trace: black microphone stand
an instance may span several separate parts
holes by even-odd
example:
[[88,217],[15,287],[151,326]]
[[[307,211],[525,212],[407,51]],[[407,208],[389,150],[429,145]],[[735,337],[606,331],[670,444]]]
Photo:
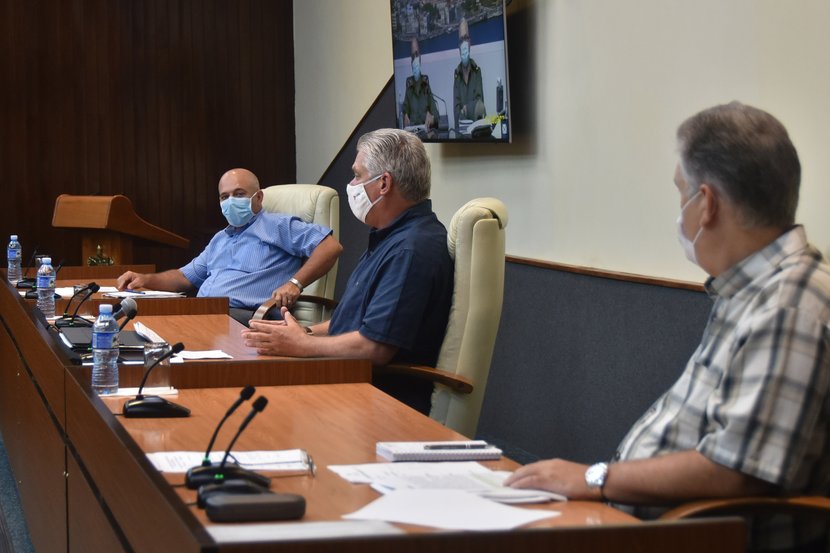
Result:
[[252,410],[246,417],[228,446],[221,462],[217,465],[195,467],[190,475],[189,481],[186,482],[188,488],[193,489],[200,488],[206,485],[220,485],[224,482],[232,480],[237,481],[247,481],[259,486],[266,488],[270,485],[270,478],[236,465],[227,465],[227,460],[235,442],[256,414],[264,409],[267,404],[267,398],[261,396],[254,402]]
[[212,463],[210,459],[210,453],[220,430],[224,423],[237,408],[245,401],[249,400],[255,392],[255,386],[248,385],[240,392],[240,396],[232,405],[228,410],[217,426],[210,440],[205,452],[201,465],[192,467],[186,472],[186,486],[191,489],[197,489],[200,485],[212,482],[220,463]]
[[[93,326],[92,322],[77,315],[81,306],[99,290],[100,286],[93,281],[73,294],[66,306],[63,316],[54,322],[55,327],[75,326],[77,321],[79,326]],[[74,311],[71,316],[68,314],[72,301],[82,293],[84,294],[83,298],[78,302]]]
[[[217,494],[269,494],[270,478],[241,467],[237,465],[226,466],[227,460],[237,439],[254,417],[258,413],[264,409],[268,402],[267,398],[260,396],[254,403],[251,411],[246,417],[228,446],[222,461],[216,469],[211,483],[200,485],[196,503],[200,507],[204,507],[208,498]],[[207,469],[213,469],[213,467],[203,467]]]
[[151,395],[145,396],[141,393],[151,371],[163,361],[184,349],[184,345],[180,342],[173,345],[171,349],[152,364],[145,372],[135,399],[126,401],[122,410],[123,416],[130,418],[163,418],[186,417],[190,415],[190,409],[169,401],[159,396]]

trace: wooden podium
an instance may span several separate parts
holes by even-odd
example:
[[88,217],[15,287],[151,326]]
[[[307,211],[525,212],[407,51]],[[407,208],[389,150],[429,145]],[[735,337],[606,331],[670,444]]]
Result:
[[52,222],[54,228],[74,228],[87,229],[82,238],[82,264],[88,259],[96,256],[98,245],[102,247],[105,255],[111,257],[114,263],[121,265],[133,263],[133,238],[139,238],[166,245],[182,248],[188,247],[189,240],[149,223],[136,214],[131,202],[127,197],[122,195],[108,196],[79,196],[63,194],[56,199]]

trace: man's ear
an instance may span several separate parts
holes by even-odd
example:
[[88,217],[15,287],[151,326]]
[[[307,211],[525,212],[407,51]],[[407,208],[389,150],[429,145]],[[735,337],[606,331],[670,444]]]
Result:
[[386,194],[390,192],[392,187],[393,181],[392,175],[388,172],[384,172],[379,180],[380,180],[380,184],[379,191],[381,195]]
[[703,204],[701,214],[701,225],[705,226],[710,225],[716,220],[719,215],[721,198],[716,188],[711,185],[703,182],[699,187],[699,191],[703,197],[702,202]]

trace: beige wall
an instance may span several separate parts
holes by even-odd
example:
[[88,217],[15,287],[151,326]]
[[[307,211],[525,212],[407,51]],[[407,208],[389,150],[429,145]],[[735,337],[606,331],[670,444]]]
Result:
[[[510,212],[507,243],[508,254],[662,277],[701,280],[704,274],[685,260],[676,241],[675,224],[680,202],[671,181],[676,160],[673,137],[678,123],[699,109],[735,99],[767,109],[780,118],[788,128],[802,159],[803,177],[799,221],[805,223],[812,241],[826,252],[830,249],[830,191],[830,156],[826,151],[830,141],[830,74],[827,70],[830,36],[823,27],[830,18],[830,3],[823,0],[638,0],[514,0],[509,10],[527,14],[535,60],[529,83],[511,79],[515,97],[519,87],[530,87],[528,96],[535,99],[536,128],[510,146],[427,146],[433,162],[433,199],[440,218],[447,224],[455,209],[470,198],[487,195],[502,198]],[[294,3],[296,72],[297,180],[315,182],[392,73],[388,0],[304,0]]]

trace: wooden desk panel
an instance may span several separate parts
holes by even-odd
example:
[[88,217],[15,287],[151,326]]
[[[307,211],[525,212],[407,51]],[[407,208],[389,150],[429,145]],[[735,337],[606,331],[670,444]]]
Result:
[[[325,467],[331,464],[353,464],[383,461],[374,454],[376,441],[431,440],[465,439],[461,435],[420,414],[367,384],[339,384],[335,385],[258,388],[257,395],[265,395],[269,400],[268,406],[251,424],[237,442],[236,450],[305,448],[318,466],[317,477],[297,476],[275,478],[271,487],[276,491],[302,494],[308,500],[305,521],[339,520],[343,514],[357,510],[379,496],[367,486],[352,485]],[[143,451],[188,450],[203,450],[224,410],[239,396],[236,389],[182,390],[176,402],[190,407],[193,415],[189,418],[163,421],[118,418]],[[632,517],[598,502],[565,502],[532,507],[562,511],[562,516],[535,523],[533,527],[545,527],[592,524],[631,523],[638,521]],[[231,421],[223,429],[216,443],[220,450],[228,443],[239,424]],[[177,486],[177,492],[185,505],[195,503],[196,492]],[[482,463],[492,468],[513,469],[518,465],[507,459]],[[105,403],[115,412],[120,412],[123,400],[106,399]],[[184,475],[164,475],[172,485],[183,484]],[[192,506],[193,515],[204,524],[209,524],[203,511]],[[242,407],[240,411],[246,413],[251,409]],[[245,415],[237,413],[237,422]]]

